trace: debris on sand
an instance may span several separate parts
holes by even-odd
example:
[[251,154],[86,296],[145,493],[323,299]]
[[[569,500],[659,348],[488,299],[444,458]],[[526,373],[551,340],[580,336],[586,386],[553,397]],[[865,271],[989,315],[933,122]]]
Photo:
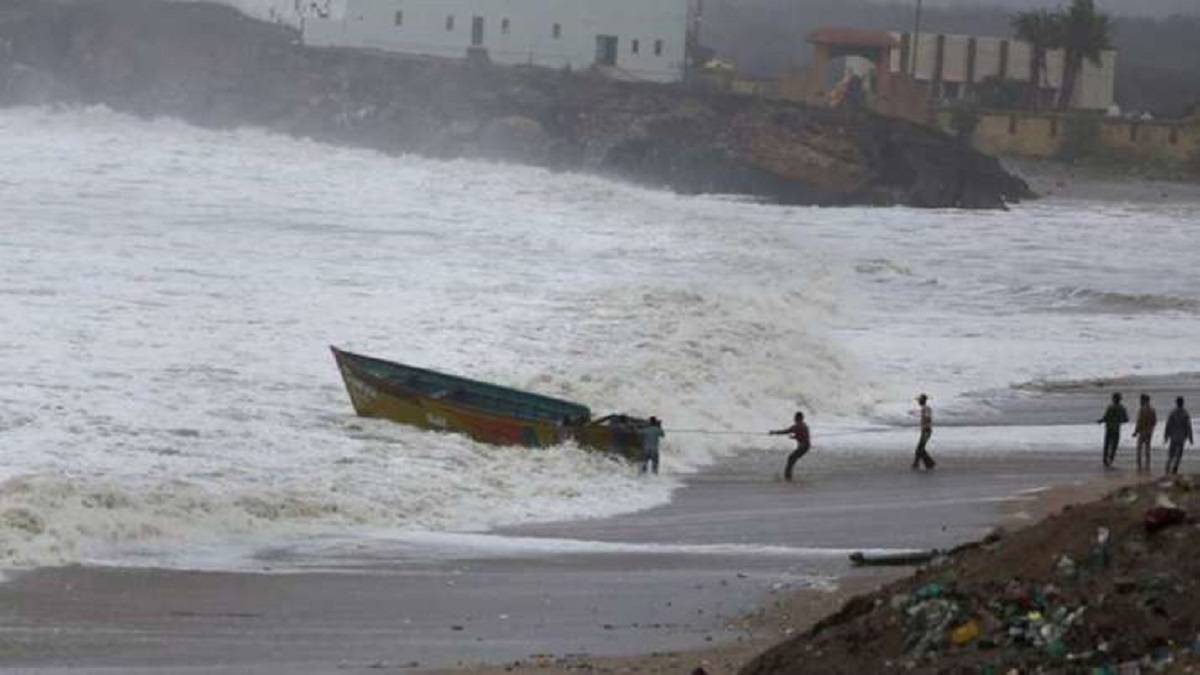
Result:
[[1127,488],[1098,501],[1066,509],[1033,526],[958,549],[924,567],[914,575],[847,602],[840,611],[815,625],[812,629],[766,651],[741,669],[743,675],[892,672],[933,673],[1082,673],[1086,675],[1162,672],[1200,672],[1200,527],[1196,523],[1200,498],[1189,478]]

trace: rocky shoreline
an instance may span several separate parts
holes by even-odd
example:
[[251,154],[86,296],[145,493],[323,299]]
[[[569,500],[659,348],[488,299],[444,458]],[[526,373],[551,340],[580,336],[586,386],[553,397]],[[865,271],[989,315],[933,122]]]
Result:
[[933,129],[860,111],[835,110],[676,86],[616,82],[591,74],[406,57],[374,52],[304,48],[293,29],[252,20],[225,6],[202,3],[168,3],[157,0],[16,0],[0,13],[0,105],[102,105],[141,116],[170,116],[209,127],[255,126],[326,142],[435,157],[492,159],[610,176],[685,193],[731,193],[787,204],[997,208],[1033,195],[1026,183],[998,163]]

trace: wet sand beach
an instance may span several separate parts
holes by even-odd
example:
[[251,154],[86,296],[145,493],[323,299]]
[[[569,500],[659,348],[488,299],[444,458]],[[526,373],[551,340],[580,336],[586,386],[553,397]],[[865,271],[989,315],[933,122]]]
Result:
[[851,568],[846,555],[856,549],[944,548],[976,538],[1003,518],[1032,519],[1048,485],[1067,486],[1071,500],[1136,478],[1132,471],[1101,473],[1090,455],[1043,453],[962,457],[946,454],[934,473],[909,471],[906,456],[849,458],[817,454],[807,459],[800,481],[791,485],[774,479],[782,452],[749,451],[690,479],[669,506],[611,519],[524,527],[473,537],[434,537],[369,559],[330,555],[316,572],[244,573],[84,567],[42,569],[14,574],[0,589],[0,665],[9,672],[65,672],[309,673],[456,668],[484,663],[541,667],[636,655],[667,668],[702,660],[718,671],[835,608],[847,592],[878,584],[880,571]]

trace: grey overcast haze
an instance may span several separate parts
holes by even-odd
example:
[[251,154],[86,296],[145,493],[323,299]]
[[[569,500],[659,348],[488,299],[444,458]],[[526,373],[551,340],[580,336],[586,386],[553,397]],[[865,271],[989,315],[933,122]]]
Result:
[[[1200,0],[1096,0],[1096,6],[1103,11],[1121,15],[1137,15],[1163,17],[1175,14],[1183,14],[1200,15]],[[1017,10],[1032,8],[1052,8],[1068,4],[1065,0],[923,0],[924,6],[947,7],[1002,7]],[[906,3],[899,0],[892,1],[884,0],[878,4],[915,4],[915,0],[910,0]]]

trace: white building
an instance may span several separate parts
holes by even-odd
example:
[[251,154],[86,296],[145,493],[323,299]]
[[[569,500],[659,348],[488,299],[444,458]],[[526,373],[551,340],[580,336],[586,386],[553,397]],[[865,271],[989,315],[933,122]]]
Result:
[[[936,99],[949,100],[971,98],[975,87],[989,77],[1008,81],[1029,82],[1031,74],[1032,47],[1025,42],[999,37],[922,33],[914,44],[911,33],[891,33],[899,45],[890,53],[890,71],[910,73],[916,80],[931,83]],[[1117,52],[1109,50],[1101,53],[1101,63],[1097,65],[1085,59],[1071,96],[1071,108],[1106,110],[1114,104],[1114,84]],[[1038,87],[1046,100],[1053,100],[1063,85],[1064,58],[1062,50],[1048,50],[1043,73],[1039,75]]]
[[368,48],[408,54],[451,58],[486,57],[493,62],[508,65],[524,64],[576,70],[600,67],[614,77],[663,82],[679,81],[684,77],[690,21],[689,0],[345,0],[342,6],[330,11],[305,12],[302,27],[303,42],[308,46]]

